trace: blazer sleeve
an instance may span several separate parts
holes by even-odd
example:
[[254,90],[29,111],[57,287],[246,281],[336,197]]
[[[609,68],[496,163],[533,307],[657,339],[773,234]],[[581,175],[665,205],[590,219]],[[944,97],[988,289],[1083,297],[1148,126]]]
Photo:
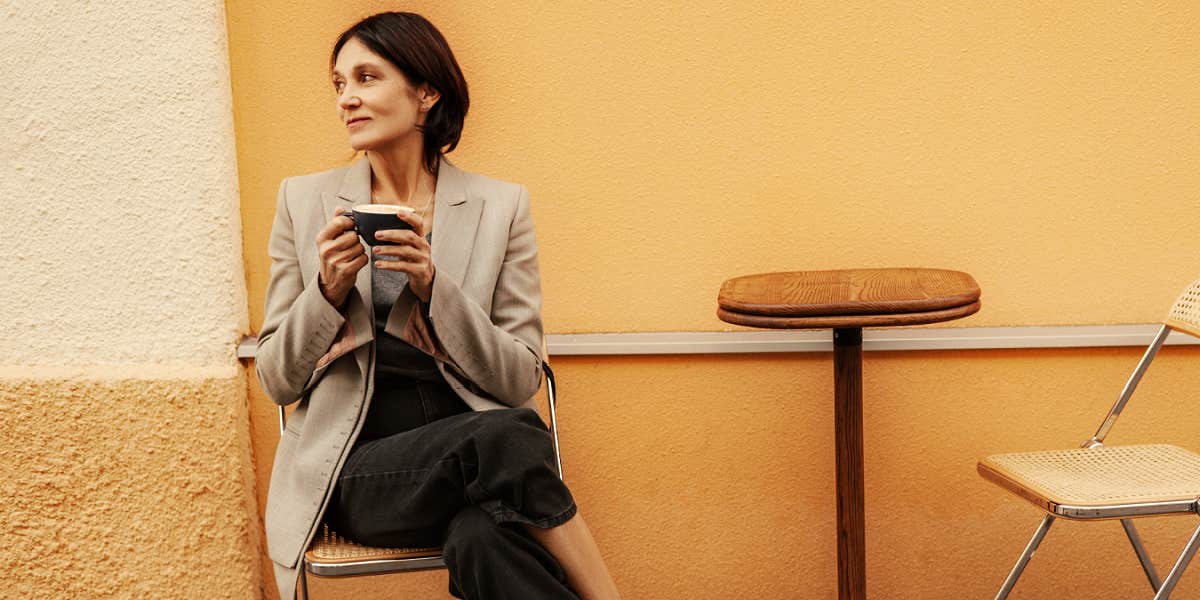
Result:
[[468,298],[451,278],[435,276],[428,317],[452,373],[456,372],[502,403],[516,408],[526,402],[537,392],[541,382],[542,360],[540,351],[543,328],[541,318],[541,297],[537,250],[527,188],[521,186],[515,213],[509,229],[508,241],[493,296],[490,315],[477,303]]
[[[337,338],[345,338],[347,319],[324,298],[317,284],[318,273],[314,273],[307,282],[303,280],[298,258],[298,247],[294,237],[295,227],[287,203],[289,179],[281,183],[268,249],[271,260],[270,277],[265,300],[264,321],[257,340],[256,373],[262,388],[275,404],[284,405],[297,401],[318,381],[332,362],[327,352]],[[300,240],[306,244],[312,245],[313,240]]]

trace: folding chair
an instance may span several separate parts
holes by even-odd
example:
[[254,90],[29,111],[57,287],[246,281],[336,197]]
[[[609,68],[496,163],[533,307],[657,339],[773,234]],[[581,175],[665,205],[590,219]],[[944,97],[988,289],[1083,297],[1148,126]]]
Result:
[[1137,517],[1200,514],[1200,455],[1172,445],[1103,446],[1104,441],[1148,367],[1171,332],[1176,331],[1200,337],[1200,280],[1196,280],[1181,294],[1097,432],[1076,449],[993,455],[979,461],[977,469],[981,476],[1035,504],[1047,513],[996,596],[997,600],[1006,598],[1050,527],[1058,517],[1076,520],[1119,519],[1158,600],[1167,599],[1200,546],[1200,527],[1193,533],[1165,580],[1160,580],[1132,522]]
[[[330,578],[428,570],[445,568],[441,548],[379,548],[360,545],[341,537],[326,524],[322,523],[319,531],[300,561],[299,596],[304,600],[308,600],[307,573]],[[543,371],[545,378],[554,453],[558,475],[562,479],[562,471],[556,420],[556,396],[554,375],[548,361],[545,344],[543,340]],[[281,436],[287,421],[284,407],[279,406],[279,421]]]

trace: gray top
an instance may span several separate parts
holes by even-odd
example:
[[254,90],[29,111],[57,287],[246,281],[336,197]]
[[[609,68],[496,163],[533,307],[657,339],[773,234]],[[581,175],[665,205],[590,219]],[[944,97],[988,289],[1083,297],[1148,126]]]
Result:
[[[404,341],[384,331],[391,308],[407,283],[408,277],[406,273],[377,268],[374,260],[392,260],[392,257],[378,257],[370,262],[372,270],[372,299],[374,307],[376,338],[376,377],[386,377],[441,382],[445,380],[436,367],[436,361],[430,356]],[[431,241],[432,233],[426,235],[426,239]],[[422,302],[422,308],[427,310],[427,306]]]

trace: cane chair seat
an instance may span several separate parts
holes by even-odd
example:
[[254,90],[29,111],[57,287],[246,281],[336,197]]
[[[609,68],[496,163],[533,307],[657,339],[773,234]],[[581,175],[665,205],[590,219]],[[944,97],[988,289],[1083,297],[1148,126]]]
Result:
[[1044,507],[1055,505],[1087,507],[1112,507],[1135,504],[1181,503],[1182,512],[1190,512],[1190,507],[1200,496],[1200,455],[1172,445],[1156,444],[1152,445],[1108,446],[1061,450],[1000,454],[987,457],[978,463],[981,475]]
[[441,548],[382,548],[360,545],[339,535],[326,524],[321,524],[321,530],[305,554],[305,559],[308,564],[341,564],[368,561],[385,561],[436,557],[441,555]]
[[[1200,550],[1200,527],[1196,528],[1165,579],[1161,579],[1132,522],[1138,517],[1200,513],[1200,455],[1179,447],[1164,444],[1117,446],[1105,446],[1104,442],[1152,362],[1173,331],[1200,337],[1200,282],[1195,280],[1181,293],[1095,434],[1075,449],[990,455],[978,462],[977,469],[982,477],[1039,506],[1046,514],[998,592],[996,600],[1006,599],[1056,518],[1081,519],[1119,519],[1157,600],[1167,600],[1190,562]],[[1180,392],[1181,401],[1191,397],[1187,392]]]

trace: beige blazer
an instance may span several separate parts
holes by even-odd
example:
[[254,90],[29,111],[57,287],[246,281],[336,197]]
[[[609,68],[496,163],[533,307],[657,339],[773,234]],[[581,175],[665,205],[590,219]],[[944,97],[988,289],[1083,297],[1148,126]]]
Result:
[[[268,249],[272,261],[262,329],[258,336],[256,372],[263,391],[278,405],[296,404],[276,451],[265,516],[267,543],[282,598],[293,598],[298,575],[297,564],[318,527],[334,483],[364,420],[373,390],[375,351],[370,266],[363,267],[341,313],[328,303],[317,287],[319,261],[315,243],[316,233],[334,217],[334,208],[370,202],[370,163],[364,158],[348,167],[285,179],[281,185]],[[541,381],[541,299],[537,252],[527,188],[462,171],[443,159],[440,165],[435,195],[432,253],[436,274],[426,317],[414,293],[406,287],[391,310],[384,330],[431,354],[451,387],[475,410],[530,406]]]

